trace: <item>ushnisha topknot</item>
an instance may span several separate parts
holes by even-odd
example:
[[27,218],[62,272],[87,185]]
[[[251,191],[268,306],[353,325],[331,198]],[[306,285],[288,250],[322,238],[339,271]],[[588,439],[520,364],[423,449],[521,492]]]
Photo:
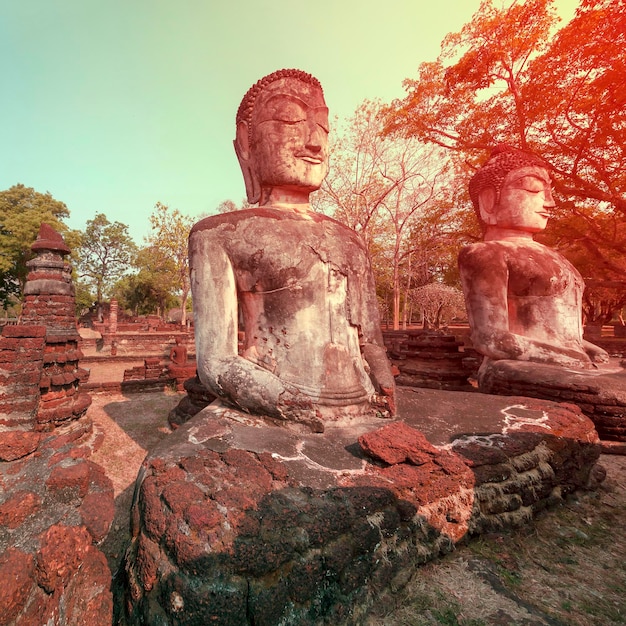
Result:
[[489,159],[478,170],[469,183],[469,194],[476,211],[479,211],[478,199],[481,191],[487,188],[492,188],[496,190],[496,197],[499,198],[502,185],[505,178],[509,172],[523,167],[536,166],[549,169],[549,165],[538,156],[530,152],[518,149],[506,144],[500,144],[492,149]]
[[318,79],[303,71],[296,69],[281,69],[270,74],[262,78],[251,87],[244,96],[239,106],[236,116],[236,122],[237,126],[242,121],[246,122],[248,129],[248,133],[250,133],[250,128],[252,113],[256,99],[260,92],[271,83],[284,78],[293,78],[316,87],[323,91],[321,84]]

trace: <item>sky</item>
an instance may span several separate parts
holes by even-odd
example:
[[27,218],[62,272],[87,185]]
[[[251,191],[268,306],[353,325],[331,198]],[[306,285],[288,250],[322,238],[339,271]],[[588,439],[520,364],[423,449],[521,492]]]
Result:
[[[479,7],[479,0],[175,0],[0,0],[0,157],[0,190],[20,183],[65,202],[70,212],[69,227],[81,230],[98,213],[128,225],[130,234],[139,245],[150,231],[149,217],[158,201],[193,217],[213,212],[224,199],[239,203],[245,196],[244,184],[232,145],[236,109],[248,88],[263,76],[281,68],[299,68],[321,80],[331,117],[348,118],[363,100],[378,98],[386,102],[403,97],[402,80],[415,77],[420,62],[436,60],[445,34],[459,31]],[[561,15],[568,20],[578,4],[577,0],[557,0]]]

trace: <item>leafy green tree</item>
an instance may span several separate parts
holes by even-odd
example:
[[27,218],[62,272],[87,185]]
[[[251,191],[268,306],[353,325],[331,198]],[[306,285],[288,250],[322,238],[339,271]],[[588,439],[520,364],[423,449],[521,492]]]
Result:
[[77,266],[77,272],[79,279],[94,290],[96,302],[99,306],[102,302],[104,297],[109,295],[114,285],[121,276],[129,271],[136,249],[136,245],[128,233],[128,226],[117,221],[112,223],[108,220],[105,214],[99,213],[92,220],[88,220],[85,229],[82,233]]
[[75,287],[75,306],[76,316],[80,317],[88,312],[95,303],[95,299],[90,286],[83,281],[79,279],[74,281]]
[[[417,79],[405,81],[407,97],[395,102],[387,110],[386,132],[419,138],[447,149],[453,156],[461,179],[468,180],[472,170],[494,144],[505,142],[533,151],[545,158],[551,167],[560,201],[594,208],[595,215],[601,219],[608,210],[622,220],[626,214],[626,91],[623,87],[626,76],[626,3],[612,0],[582,0],[573,19],[552,36],[557,20],[552,0],[526,0],[495,8],[491,0],[484,0],[470,22],[458,33],[447,35],[438,60],[420,65]],[[620,250],[610,232],[601,225],[587,232],[587,249],[601,255],[599,264],[607,268]]]
[[170,259],[166,258],[153,246],[145,246],[138,251],[133,262],[137,272],[123,277],[115,286],[114,293],[119,302],[121,307],[132,311],[134,315],[142,315],[155,313],[160,316],[169,308],[177,304],[177,299],[174,294],[178,291],[175,268],[173,263]]
[[181,325],[186,326],[186,308],[190,290],[189,268],[188,261],[188,236],[194,221],[191,217],[181,214],[178,209],[172,209],[158,201],[150,218],[152,232],[146,239],[153,252],[153,256],[162,267],[168,267],[170,276],[180,297],[182,313],[181,320]]
[[26,263],[33,256],[29,248],[35,240],[42,222],[49,224],[63,235],[71,248],[76,239],[62,220],[69,216],[69,210],[63,202],[54,199],[50,193],[44,194],[18,183],[7,190],[0,192],[0,302],[5,310],[13,302],[19,299],[23,289],[28,271]]

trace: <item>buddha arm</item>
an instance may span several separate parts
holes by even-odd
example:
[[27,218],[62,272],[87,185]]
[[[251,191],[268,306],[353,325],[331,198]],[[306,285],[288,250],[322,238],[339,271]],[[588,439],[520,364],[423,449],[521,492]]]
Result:
[[238,355],[237,347],[238,325],[237,314],[238,310],[236,281],[231,263],[220,242],[208,230],[193,234],[190,243],[191,286],[193,294],[198,374],[201,380],[212,392],[245,411],[284,418],[289,411],[310,409],[310,401],[295,389],[285,384],[271,372]]
[[364,287],[364,293],[360,302],[359,321],[362,354],[370,369],[370,376],[377,392],[389,398],[388,405],[393,416],[396,412],[395,389],[395,382],[387,355],[382,336],[375,286],[372,274],[369,270],[366,274],[367,278]]
[[586,353],[575,345],[561,345],[510,331],[509,324],[508,296],[509,280],[509,262],[500,248],[486,244],[474,244],[463,249],[459,256],[459,266],[474,348],[483,354],[493,359],[507,359],[538,362],[585,369],[591,367],[591,362]]

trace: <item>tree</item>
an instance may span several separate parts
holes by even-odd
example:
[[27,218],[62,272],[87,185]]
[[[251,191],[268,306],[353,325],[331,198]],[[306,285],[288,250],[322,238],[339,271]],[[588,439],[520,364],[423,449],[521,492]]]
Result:
[[521,91],[526,82],[529,64],[532,56],[546,47],[549,33],[556,20],[551,0],[531,0],[521,3],[513,2],[508,8],[494,9],[491,0],[484,0],[471,22],[465,25],[460,33],[449,34],[442,43],[442,51],[437,61],[420,64],[417,80],[406,80],[404,85],[409,93],[404,100],[394,102],[388,111],[387,132],[395,131],[407,136],[415,136],[448,149],[463,152],[464,156],[475,157],[499,142],[514,139],[522,148],[529,148],[528,133],[531,127]]
[[[420,65],[417,80],[406,80],[407,97],[388,108],[386,132],[419,138],[443,147],[451,152],[462,176],[467,179],[471,170],[494,144],[505,142],[533,151],[545,158],[552,168],[556,190],[561,200],[603,207],[623,217],[626,213],[626,95],[622,86],[626,78],[626,3],[609,0],[583,0],[573,19],[551,39],[551,34],[557,21],[552,0],[526,0],[496,10],[490,0],[484,0],[470,22],[459,33],[448,35],[442,44],[442,51],[437,61]],[[611,249],[611,240],[602,240],[600,228],[593,242],[599,252]]]
[[146,238],[146,242],[152,247],[153,253],[158,262],[164,267],[168,264],[170,274],[180,295],[182,313],[181,320],[181,325],[186,326],[186,306],[190,291],[190,286],[188,256],[188,236],[194,221],[191,217],[181,214],[178,209],[172,209],[158,201],[150,218],[152,233]]
[[336,133],[331,150],[331,170],[314,202],[316,209],[329,213],[362,235],[371,254],[374,267],[391,266],[393,328],[398,330],[400,322],[402,276],[401,270],[404,259],[410,258],[411,250],[407,248],[407,236],[416,220],[422,216],[427,206],[435,203],[441,195],[440,181],[446,174],[445,162],[439,149],[427,147],[422,143],[413,139],[389,138],[381,140],[382,123],[380,102],[364,101],[343,129]]
[[220,214],[225,213],[232,212],[245,209],[251,208],[255,206],[248,202],[247,198],[243,198],[238,206],[233,200],[228,199],[223,201],[216,207],[215,212]]
[[131,310],[134,315],[143,315],[155,313],[160,316],[169,308],[176,305],[177,300],[174,294],[178,291],[178,286],[174,264],[169,258],[165,258],[158,249],[149,245],[140,249],[136,254],[133,264],[138,271],[134,274],[126,275],[119,280],[114,289],[114,294],[123,308]]
[[77,238],[62,221],[69,216],[69,210],[63,202],[54,199],[50,193],[43,194],[21,184],[17,184],[7,190],[0,192],[0,302],[5,310],[15,299],[19,299],[25,283],[28,270],[26,263],[32,256],[30,248],[37,236],[41,223],[46,222],[64,235],[70,248]]
[[524,96],[528,109],[528,116],[533,123],[532,142],[553,167],[557,191],[568,199],[605,203],[624,218],[626,214],[626,95],[623,86],[626,76],[626,3],[611,0],[583,0],[573,19],[557,33],[546,52],[531,63]]
[[95,297],[97,305],[101,305],[104,296],[109,294],[115,283],[124,274],[128,271],[137,247],[128,233],[128,227],[120,222],[109,222],[105,214],[99,213],[92,220],[88,220],[81,238],[77,268],[77,272],[80,279],[95,290]]
[[566,201],[555,209],[555,218],[546,231],[540,238],[543,243],[562,252],[575,266],[581,272],[586,284],[583,305],[583,315],[587,323],[609,323],[615,314],[619,312],[626,303],[626,290],[623,278],[626,274],[626,220],[619,214],[595,203],[577,204],[572,201]]
[[424,328],[432,328],[439,329],[443,323],[445,324],[454,318],[466,315],[464,297],[462,292],[458,289],[451,286],[435,283],[430,283],[414,289],[411,295],[412,302],[421,309]]

